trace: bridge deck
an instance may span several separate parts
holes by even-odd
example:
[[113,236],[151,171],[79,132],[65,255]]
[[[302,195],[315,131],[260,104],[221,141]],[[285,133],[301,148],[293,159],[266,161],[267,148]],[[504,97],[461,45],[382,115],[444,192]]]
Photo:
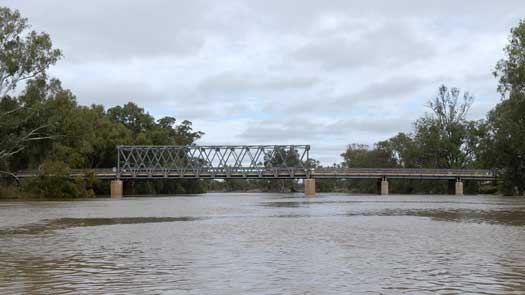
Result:
[[[96,177],[100,179],[214,179],[234,178],[239,179],[302,179],[306,178],[325,179],[379,179],[383,178],[394,179],[435,179],[452,180],[456,179],[485,181],[486,180],[498,180],[497,173],[493,170],[467,169],[421,169],[399,168],[327,168],[307,169],[283,168],[257,169],[249,168],[251,169],[213,169],[179,170],[150,169],[136,170],[129,172],[123,170],[117,177],[117,173],[114,169],[71,170],[70,177],[85,177],[86,173],[94,172]],[[38,175],[38,171],[30,170],[14,173],[19,178],[34,177]]]
[[460,178],[466,180],[497,180],[497,174],[494,170],[472,169],[435,169],[413,168],[321,168],[312,171],[312,177],[320,179],[325,178],[342,178],[365,179],[387,178],[392,179],[445,179],[452,180]]

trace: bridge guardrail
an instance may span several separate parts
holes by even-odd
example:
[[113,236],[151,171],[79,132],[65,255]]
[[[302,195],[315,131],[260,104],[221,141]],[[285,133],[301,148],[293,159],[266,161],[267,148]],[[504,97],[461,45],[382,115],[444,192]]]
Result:
[[493,169],[489,170],[483,169],[445,169],[423,168],[332,168],[329,167],[325,168],[316,168],[311,171],[315,178],[328,178],[332,177],[341,178],[373,178],[377,177],[396,178],[444,179],[460,178],[463,179],[476,179],[485,180],[496,179],[499,175],[497,170]]
[[[70,177],[84,177],[86,174],[93,171],[98,178],[106,179],[121,178],[125,179],[140,178],[225,178],[231,177],[236,178],[378,178],[385,177],[389,178],[440,179],[451,179],[456,178],[486,180],[495,179],[499,177],[499,171],[494,169],[490,170],[474,169],[437,169],[415,168],[303,168],[299,168],[247,167],[228,167],[224,168],[205,168],[183,169],[144,168],[129,170],[125,169],[121,169],[120,174],[116,168],[78,169],[74,169],[70,170]],[[22,170],[13,174],[20,178],[33,177],[40,175],[38,170]]]
[[386,173],[390,174],[399,173],[422,174],[429,174],[433,173],[438,174],[464,174],[487,175],[497,175],[497,170],[491,169],[448,169],[426,168],[339,168],[323,167],[321,168],[313,168],[312,171],[319,172],[327,172],[350,173]]

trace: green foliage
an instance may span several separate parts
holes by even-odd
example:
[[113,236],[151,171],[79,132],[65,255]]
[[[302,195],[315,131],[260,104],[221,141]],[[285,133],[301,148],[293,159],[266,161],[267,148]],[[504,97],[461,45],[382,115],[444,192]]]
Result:
[[23,18],[17,9],[13,11],[5,7],[0,7],[0,78],[0,97],[5,96],[9,91],[14,90],[20,81],[29,79],[45,77],[46,71],[49,66],[55,63],[61,56],[60,50],[53,48],[50,37],[45,33],[38,33],[34,31],[28,31],[29,27],[27,19]]
[[154,124],[154,118],[150,115],[143,110],[145,109],[138,107],[135,103],[130,102],[123,106],[118,106],[108,109],[108,116],[112,121],[122,123],[127,129],[131,130],[134,136],[136,136],[149,130],[151,130]]
[[87,188],[88,186],[86,181],[82,179],[72,179],[69,177],[70,169],[65,163],[61,162],[45,161],[40,167],[38,177],[27,180],[23,184],[23,190],[32,196],[49,199],[56,199],[76,197],[81,198],[93,197],[94,193],[93,190]]
[[473,156],[470,149],[467,144],[468,133],[467,132],[471,124],[466,120],[466,116],[473,102],[473,97],[466,92],[460,101],[460,90],[456,88],[449,89],[444,85],[440,87],[438,95],[434,99],[430,100],[428,105],[432,112],[417,120],[415,124],[415,131],[414,140],[419,159],[417,165],[422,167],[441,168],[466,168],[473,162]]
[[[47,80],[45,71],[61,57],[60,51],[52,48],[49,36],[43,33],[27,32],[28,27],[27,20],[21,17],[19,12],[0,7],[0,76],[4,78],[0,83],[0,171],[14,171],[24,169],[40,169],[40,176],[24,182],[21,192],[32,196],[48,198],[83,197],[93,196],[95,191],[105,191],[92,175],[82,179],[70,180],[68,172],[70,168],[112,168],[116,162],[116,146],[127,144],[190,144],[202,136],[203,132],[194,132],[189,120],[177,125],[174,117],[162,118],[157,122],[141,108],[132,103],[112,108],[107,111],[101,105],[79,106],[73,93],[63,87],[58,79]],[[137,184],[137,191],[151,193],[164,192],[191,193],[204,191],[203,186],[196,182],[184,181],[171,185],[164,183]],[[16,97],[6,95],[9,91],[14,89],[19,82],[27,80],[27,84],[21,94]]]
[[[319,192],[333,192],[337,191],[338,188],[338,182],[342,182],[336,179],[317,179],[316,182],[316,191]],[[340,183],[339,187],[341,187]]]
[[497,64],[494,72],[494,76],[499,77],[499,83],[498,90],[503,96],[507,95],[508,97],[512,92],[525,93],[525,20],[521,20],[517,26],[511,29],[511,32],[508,45],[504,48],[505,58],[500,60]]
[[[466,116],[473,102],[473,97],[466,93],[461,97],[459,89],[455,88],[450,89],[443,85],[439,88],[438,95],[428,102],[428,106],[431,112],[426,114],[415,122],[414,134],[401,133],[387,140],[379,142],[372,148],[366,145],[351,144],[342,155],[345,167],[356,168],[468,168],[475,167],[484,151],[482,145],[486,137],[487,127],[483,122],[467,121]],[[431,181],[422,182],[414,181],[395,181],[390,183],[391,192],[412,193],[447,193],[447,187],[446,183]],[[353,180],[345,183],[349,191],[377,192],[377,182],[370,180]]]
[[504,99],[488,114],[488,123],[489,135],[486,141],[486,157],[488,162],[504,169],[504,178],[503,191],[507,194],[516,194],[523,195],[525,191],[525,73],[525,21],[521,21],[518,26],[512,29],[509,43],[505,49],[505,58],[499,61],[494,72],[495,76],[499,78],[499,91]]
[[3,199],[18,199],[23,197],[24,195],[19,186],[12,183],[5,182],[1,182],[3,183],[0,183],[0,200]]
[[491,132],[490,137],[487,142],[487,158],[488,163],[498,167],[504,168],[503,172],[504,179],[503,190],[505,194],[517,194],[522,195],[525,191],[525,94],[517,92],[513,92],[510,97],[497,105],[489,114],[488,122]]
[[296,149],[287,149],[284,147],[278,146],[271,152],[266,152],[264,159],[264,167],[282,168],[289,167],[294,167],[298,165],[300,161],[300,155]]
[[7,167],[6,161],[23,150],[30,143],[47,138],[43,133],[44,125],[29,124],[36,110],[7,95],[12,91],[23,81],[31,79],[41,80],[45,79],[48,67],[56,62],[61,56],[60,50],[52,48],[51,40],[47,34],[30,31],[27,19],[23,18],[17,10],[13,11],[5,7],[0,7],[0,128],[0,166]]
[[388,168],[395,167],[396,163],[394,157],[386,150],[377,147],[372,149],[367,145],[356,144],[352,144],[348,146],[346,151],[341,155],[344,160],[344,166],[351,168],[367,168],[371,167],[384,168]]
[[207,192],[208,188],[206,182],[203,180],[173,180],[164,180],[150,181],[146,180],[126,181],[124,189],[126,195],[142,195],[165,194],[198,194]]
[[[131,103],[105,111],[103,106],[97,105],[87,106],[79,106],[74,95],[68,90],[63,88],[58,80],[31,80],[19,97],[3,99],[0,107],[15,107],[22,111],[10,114],[17,123],[14,127],[0,131],[4,138],[17,137],[26,130],[32,130],[38,126],[44,126],[38,130],[51,140],[38,140],[3,162],[7,170],[36,169],[44,162],[63,163],[66,168],[112,168],[116,162],[116,145],[135,144],[189,144],[201,136],[203,132],[194,132],[188,120],[177,126],[174,118],[163,118],[157,122],[141,108]],[[51,190],[50,185],[61,181],[56,177],[39,177],[33,181],[41,183],[39,194],[50,197],[54,195],[60,199],[69,193],[73,196],[87,196],[81,186],[88,190],[94,188],[100,192],[98,184],[92,182],[84,183],[77,181],[77,187],[70,182],[66,182],[55,191]],[[146,184],[140,183],[127,189],[129,193],[183,193],[204,192],[204,187],[189,181],[183,181],[172,185],[161,182]],[[31,109],[30,119],[26,119],[26,109]],[[116,117],[115,110],[119,110],[120,115]]]
[[124,125],[131,133],[133,143],[141,145],[187,145],[202,137],[205,133],[198,131],[194,132],[190,121],[185,120],[177,126],[175,117],[164,117],[155,122],[154,118],[134,103],[130,102],[123,106],[118,106],[108,109],[107,115],[112,122]]
[[388,162],[392,161],[395,162],[395,167],[411,168],[418,167],[419,163],[419,152],[416,146],[416,142],[411,136],[404,133],[398,133],[397,135],[387,140],[378,142],[376,145],[376,149],[380,150],[389,155],[388,157],[384,156],[382,157],[387,158],[392,158]]

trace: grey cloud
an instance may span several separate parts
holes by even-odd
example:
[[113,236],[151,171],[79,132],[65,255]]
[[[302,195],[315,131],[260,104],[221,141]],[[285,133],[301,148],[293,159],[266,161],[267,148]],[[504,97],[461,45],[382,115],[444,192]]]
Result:
[[423,40],[424,35],[417,35],[413,27],[408,24],[387,22],[377,29],[371,30],[366,29],[355,36],[346,36],[343,31],[334,36],[318,36],[307,44],[301,48],[292,53],[292,57],[301,61],[321,63],[324,67],[331,69],[345,67],[358,67],[374,65],[375,66],[389,67],[413,62],[421,59],[434,57],[435,52],[433,47]]
[[375,118],[363,119],[356,119],[342,120],[327,126],[326,129],[325,134],[340,134],[342,130],[349,132],[360,132],[372,134],[390,134],[403,131],[409,131],[414,119],[409,117],[396,117],[392,118],[387,118],[379,119]]
[[180,100],[182,101],[169,103],[176,111],[177,116],[192,120],[195,119],[207,119],[214,118],[215,120],[220,119],[228,119],[232,117],[240,116],[244,117],[247,113],[256,112],[256,108],[250,100],[234,102],[214,101],[210,101],[207,103],[189,104],[187,100]]
[[519,15],[525,11],[522,0],[509,0],[494,2],[490,1],[464,0],[460,2],[453,0],[430,0],[426,1],[412,0],[401,0],[395,1],[373,0],[362,1],[344,0],[321,1],[315,0],[263,0],[249,2],[252,10],[264,16],[268,23],[274,24],[275,27],[287,27],[293,30],[303,30],[311,27],[319,15],[341,15],[353,18],[360,18],[364,16],[370,16],[375,20],[383,18],[388,18],[394,20],[404,18],[416,18],[425,19],[434,18],[447,19],[438,24],[442,29],[457,25],[449,20],[453,19],[465,26],[469,25],[471,29],[476,30],[480,27],[487,28],[494,27],[494,24],[501,24],[502,18],[495,16],[508,15]]
[[295,120],[284,123],[279,123],[275,121],[265,121],[255,122],[251,124],[240,134],[236,137],[244,141],[253,141],[259,143],[265,143],[289,141],[296,141],[302,139],[309,138],[314,139],[318,138],[319,134],[322,129],[322,125],[300,120]]
[[144,82],[136,81],[93,80],[82,81],[69,80],[65,83],[65,87],[71,89],[79,99],[80,103],[88,105],[92,103],[103,104],[109,107],[124,104],[130,101],[133,101],[139,104],[142,104],[150,102],[161,102],[163,98],[162,94],[152,89],[150,85]]
[[51,33],[56,44],[63,49],[68,59],[78,62],[87,62],[94,59],[102,59],[107,60],[141,58],[163,55],[183,55],[196,54],[205,42],[202,32],[210,22],[207,8],[209,3],[202,1],[136,1],[115,0],[109,1],[96,0],[90,1],[70,1],[50,0],[45,2],[37,1],[21,1],[13,2],[12,6],[19,8],[23,14],[31,19],[31,23],[43,24],[38,28]]
[[525,13],[523,0],[492,1],[414,0],[387,1],[377,0],[360,1],[344,0],[323,1],[311,0],[229,0],[225,1],[117,0],[68,1],[64,0],[3,0],[2,5],[20,9],[36,30],[48,32],[56,45],[64,51],[65,57],[51,72],[63,81],[64,87],[71,88],[82,104],[100,103],[110,106],[134,100],[155,116],[173,115],[180,119],[194,120],[196,128],[208,133],[203,140],[211,139],[216,143],[309,143],[316,146],[319,158],[329,162],[338,161],[345,144],[356,142],[371,143],[388,137],[401,130],[410,130],[410,123],[422,113],[423,100],[431,97],[442,82],[471,91],[478,98],[472,110],[475,117],[482,117],[484,112],[500,100],[495,90],[497,81],[488,75],[500,57],[509,31]]
[[317,83],[318,79],[314,77],[303,76],[293,77],[263,76],[255,76],[252,74],[243,74],[236,72],[225,72],[220,74],[208,77],[202,81],[198,86],[198,89],[203,92],[210,93],[233,93],[246,92],[263,91],[267,90],[272,91],[280,91],[290,89],[308,88]]
[[[512,0],[496,2],[467,0],[460,3],[456,1],[358,1],[338,0],[327,2],[310,0],[212,1],[201,0],[185,1],[154,0],[150,1],[130,0],[114,0],[68,1],[60,0],[34,1],[4,0],[5,5],[20,9],[25,16],[29,17],[36,29],[50,32],[56,44],[63,48],[68,58],[76,62],[86,62],[93,59],[102,59],[106,60],[144,58],[161,55],[178,56],[196,55],[210,42],[219,39],[246,47],[256,48],[256,44],[245,44],[246,39],[257,34],[271,34],[282,37],[305,36],[316,39],[322,36],[309,36],[324,18],[335,16],[346,21],[360,18],[367,26],[386,20],[392,22],[414,18],[429,19],[435,22],[427,31],[447,30],[451,26],[461,25],[477,32],[481,25],[485,30],[506,27],[514,21],[516,15],[523,15],[525,9],[521,0]],[[372,52],[391,47],[388,42],[395,42],[398,51],[392,52],[394,60],[396,54],[404,54],[403,48],[410,49],[411,55],[416,51],[407,47],[414,45],[422,49],[420,54],[424,55],[429,49],[413,41],[409,32],[392,30],[388,33],[389,24],[380,38],[373,34],[353,43],[334,37],[312,42],[298,56],[322,58],[318,55],[328,50],[322,44],[340,46],[342,50],[327,51],[334,56],[334,62],[339,61],[354,64],[363,59],[344,52],[367,53],[370,43],[379,45]],[[416,26],[425,26],[429,21],[418,21]],[[350,27],[339,27],[338,31],[347,32]],[[407,41],[405,48],[402,41]]]
[[336,104],[348,101],[351,103],[362,102],[377,102],[381,100],[406,99],[415,94],[419,90],[429,84],[435,85],[437,82],[433,79],[425,79],[417,77],[393,77],[383,81],[371,83],[359,91],[340,97],[335,100]]
[[382,135],[386,136],[401,131],[410,131],[411,124],[413,119],[405,116],[404,117],[382,118],[384,119],[370,118],[353,118],[324,123],[317,122],[313,123],[304,118],[297,118],[288,120],[283,122],[269,121],[261,121],[252,124],[242,133],[238,137],[244,140],[253,140],[257,142],[276,141],[274,142],[291,141],[301,139],[308,139],[309,141],[330,140],[334,137],[342,139],[347,138],[350,144],[354,134]]
[[439,78],[426,78],[407,76],[395,76],[384,80],[370,83],[359,90],[350,92],[342,95],[335,95],[328,93],[322,92],[307,99],[291,99],[283,101],[280,106],[271,105],[267,105],[268,111],[282,111],[286,113],[305,114],[309,114],[324,113],[328,112],[333,113],[347,113],[356,107],[373,107],[386,101],[394,101],[398,102],[409,100],[413,98],[423,89],[436,89],[439,85]]
[[274,121],[268,121],[252,122],[242,133],[237,136],[239,142],[259,143],[270,144],[280,143],[285,144],[310,144],[312,148],[310,156],[320,161],[324,164],[340,163],[340,155],[348,144],[355,143],[361,143],[371,145],[379,140],[386,139],[401,131],[410,132],[412,127],[411,117],[407,116],[401,116],[399,117],[387,118],[379,120],[377,118],[340,120],[332,123],[321,123],[317,122],[313,123],[305,119],[292,119],[282,123],[277,123]]

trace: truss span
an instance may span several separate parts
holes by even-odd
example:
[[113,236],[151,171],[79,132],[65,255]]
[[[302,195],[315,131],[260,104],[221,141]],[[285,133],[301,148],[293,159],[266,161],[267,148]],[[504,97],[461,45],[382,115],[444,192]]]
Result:
[[310,146],[306,145],[228,145],[206,146],[189,145],[189,146],[118,146],[117,178],[247,178],[304,178],[310,176],[308,167]]

